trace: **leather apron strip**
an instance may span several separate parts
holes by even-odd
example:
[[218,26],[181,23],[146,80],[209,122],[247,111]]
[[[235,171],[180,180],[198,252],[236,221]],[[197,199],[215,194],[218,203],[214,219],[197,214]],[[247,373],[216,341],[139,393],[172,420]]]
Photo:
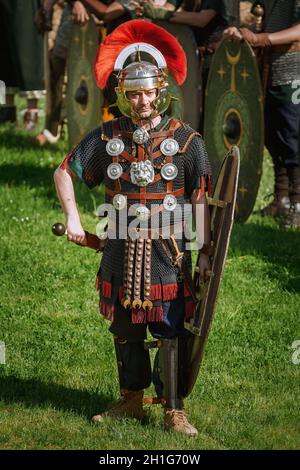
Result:
[[146,241],[145,242],[144,249],[145,247],[144,262],[144,299],[143,306],[144,310],[153,308],[152,307],[152,302],[150,301],[151,287],[151,268],[152,246],[152,240],[148,238],[144,240]]
[[131,307],[131,298],[133,289],[134,273],[135,256],[136,240],[129,239],[129,244],[128,254],[127,271],[127,288],[126,297],[124,298],[124,302],[122,302],[123,306],[127,308]]
[[136,309],[140,309],[142,307],[141,292],[142,267],[143,263],[144,249],[144,241],[142,238],[138,238],[136,242],[136,250],[135,265],[134,282],[133,297],[132,308]]
[[128,291],[128,271],[127,273],[128,265],[129,245],[129,239],[127,239],[126,241],[125,239],[124,255],[124,259],[123,278],[123,298],[121,302],[123,304],[126,299],[130,300],[130,295]]

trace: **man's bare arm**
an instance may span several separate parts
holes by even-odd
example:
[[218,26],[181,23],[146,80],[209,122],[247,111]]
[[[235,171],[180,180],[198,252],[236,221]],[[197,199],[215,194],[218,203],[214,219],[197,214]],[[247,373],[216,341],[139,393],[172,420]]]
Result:
[[103,18],[104,20],[104,22],[108,23],[118,18],[124,14],[125,13],[125,9],[123,5],[120,3],[116,1],[113,2],[113,3],[108,6]]
[[54,178],[57,194],[59,199],[66,218],[67,232],[68,239],[73,242],[83,244],[86,242],[85,233],[82,227],[76,203],[75,195],[71,171],[67,169],[63,169],[59,167],[56,170],[54,174]]
[[297,24],[292,27],[278,32],[270,33],[269,35],[272,45],[284,45],[299,41],[300,41],[300,24]]
[[276,32],[272,33],[260,33],[256,34],[249,30],[245,28],[238,29],[234,27],[227,28],[224,32],[224,36],[228,38],[241,40],[244,39],[248,41],[252,47],[261,47],[283,45],[287,45],[296,42],[300,41],[300,24],[296,24],[290,28]]
[[81,0],[83,4],[89,11],[97,16],[97,18],[102,19],[103,19],[108,7],[105,4],[98,0]]
[[174,12],[172,17],[168,20],[172,23],[185,24],[191,26],[203,28],[212,21],[212,20],[217,14],[215,10],[210,9],[208,10],[203,10],[200,12],[188,12],[184,11]]

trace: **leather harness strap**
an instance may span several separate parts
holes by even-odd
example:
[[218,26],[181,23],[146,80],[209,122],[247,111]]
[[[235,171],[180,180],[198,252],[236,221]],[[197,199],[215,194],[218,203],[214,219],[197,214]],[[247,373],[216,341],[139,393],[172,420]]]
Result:
[[[129,199],[135,199],[140,201],[140,203],[145,205],[147,200],[163,199],[166,194],[176,196],[180,196],[184,194],[184,187],[176,191],[173,191],[173,180],[166,182],[166,193],[151,193],[146,191],[146,187],[139,187],[139,193],[121,193]],[[156,147],[167,137],[174,136],[174,131],[182,125],[177,119],[173,118],[165,124],[170,124],[168,130],[163,130],[150,133],[150,138],[154,138],[153,146]],[[106,187],[106,193],[112,197],[121,192],[121,185],[120,180],[131,182],[130,176],[126,173],[123,173],[118,179],[114,181],[114,191]],[[119,123],[118,118],[112,121],[113,133],[113,138],[126,137],[132,138],[134,132],[122,131],[119,128]],[[119,158],[122,157],[126,160],[132,162],[134,158],[125,150],[119,155],[112,157],[113,163],[119,163]],[[144,161],[145,157],[144,145],[137,145],[137,161],[139,162]],[[155,175],[154,180],[149,186],[154,184],[162,178],[161,174],[159,173]],[[159,148],[152,156],[153,159],[159,158],[162,154]],[[171,163],[173,159],[172,155],[165,158],[165,163]]]
[[[141,200],[139,199],[154,200],[163,199],[166,195],[166,193],[147,193],[143,194],[135,193],[122,193],[123,195],[127,197],[127,199],[132,199]],[[180,196],[184,195],[184,187],[167,194],[171,194],[175,196]],[[112,197],[118,192],[112,190],[108,188],[106,188],[106,194]]]

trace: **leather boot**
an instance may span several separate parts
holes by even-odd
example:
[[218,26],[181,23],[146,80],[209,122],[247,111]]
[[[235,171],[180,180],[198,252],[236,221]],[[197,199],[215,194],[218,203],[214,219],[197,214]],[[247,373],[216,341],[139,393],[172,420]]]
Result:
[[143,400],[144,390],[132,391],[127,390],[123,389],[121,392],[121,398],[106,411],[102,414],[96,415],[91,419],[95,423],[102,423],[106,417],[117,419],[128,418],[135,418],[140,420],[144,417],[143,410]]
[[300,203],[291,203],[291,205],[288,213],[284,220],[283,225],[284,229],[300,229]]
[[290,207],[289,190],[289,179],[286,167],[274,167],[275,175],[274,196],[274,200],[267,206],[261,211],[261,215],[275,217],[287,215]]
[[0,124],[3,123],[9,122],[14,123],[16,122],[16,117],[17,115],[16,110],[16,106],[12,105],[13,106],[7,105],[1,105],[0,108]]
[[197,437],[198,433],[197,429],[189,423],[187,418],[183,410],[179,409],[175,409],[165,408],[164,411],[164,425],[165,429],[180,433],[190,437]]

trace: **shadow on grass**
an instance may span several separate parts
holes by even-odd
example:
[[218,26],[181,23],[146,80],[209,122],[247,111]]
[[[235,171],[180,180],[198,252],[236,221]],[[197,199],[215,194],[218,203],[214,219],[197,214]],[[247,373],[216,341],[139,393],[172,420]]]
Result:
[[0,184],[7,184],[11,186],[17,186],[21,185],[25,183],[31,187],[39,187],[43,188],[54,195],[55,193],[53,178],[54,169],[47,167],[43,167],[33,166],[22,164],[6,164],[1,166],[0,177]]
[[300,253],[299,249],[300,243],[300,231],[285,231],[281,229],[270,219],[268,226],[268,220],[257,217],[257,223],[251,222],[245,224],[235,223],[230,244],[231,255],[236,256],[251,255],[260,257],[270,263],[269,268],[266,273],[269,277],[279,282],[282,288],[291,292],[300,292]]
[[30,408],[32,407],[51,406],[57,409],[67,411],[72,411],[80,415],[83,415],[90,420],[92,416],[105,410],[110,402],[113,400],[113,396],[107,396],[100,393],[94,393],[82,390],[78,390],[65,387],[61,385],[50,383],[46,383],[36,379],[26,380],[13,376],[1,377],[0,394],[0,399],[8,403],[21,403]]

